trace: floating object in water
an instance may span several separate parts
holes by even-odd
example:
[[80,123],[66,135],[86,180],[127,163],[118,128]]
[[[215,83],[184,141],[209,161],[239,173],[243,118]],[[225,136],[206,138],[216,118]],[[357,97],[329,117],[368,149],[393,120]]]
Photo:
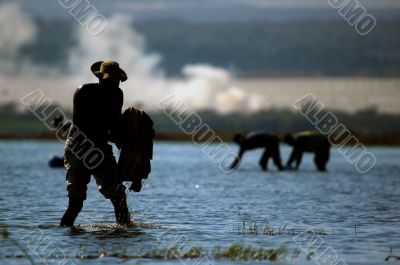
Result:
[[64,159],[63,157],[55,156],[54,155],[49,158],[49,160],[48,165],[52,168],[63,168],[64,166]]

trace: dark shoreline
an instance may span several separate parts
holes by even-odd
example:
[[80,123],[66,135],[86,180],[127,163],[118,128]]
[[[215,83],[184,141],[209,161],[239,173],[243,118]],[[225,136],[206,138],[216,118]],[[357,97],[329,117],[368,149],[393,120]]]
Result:
[[[400,146],[400,133],[352,133],[362,144],[369,146]],[[0,135],[0,140],[41,140],[46,141],[57,140],[54,134],[42,133],[44,134],[32,134],[28,135],[16,134],[6,134]],[[187,142],[192,141],[192,135],[183,133],[160,132],[155,134],[155,141]],[[224,142],[232,142],[233,137],[234,133],[218,132],[215,134],[220,137]],[[278,135],[283,139],[283,132]],[[207,136],[204,141],[211,140]]]

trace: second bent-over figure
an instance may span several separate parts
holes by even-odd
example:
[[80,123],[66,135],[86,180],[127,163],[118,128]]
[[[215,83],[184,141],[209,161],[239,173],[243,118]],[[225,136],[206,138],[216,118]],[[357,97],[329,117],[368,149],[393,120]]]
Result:
[[[319,133],[306,131],[307,132],[301,132],[293,135],[291,134],[285,135],[284,142],[293,147],[291,154],[287,162],[286,167],[289,169],[299,170],[298,169],[301,163],[302,157],[304,152],[314,153],[314,161],[316,166],[319,171],[326,171],[326,167],[329,160],[330,154],[330,144],[327,138],[323,135]],[[292,167],[293,162],[295,162],[295,166]]]
[[277,135],[266,132],[253,132],[244,136],[240,134],[236,134],[234,137],[234,141],[240,146],[239,153],[233,162],[230,167],[233,169],[238,167],[243,156],[245,152],[251,150],[259,148],[264,148],[264,151],[260,160],[259,164],[263,170],[267,170],[268,166],[268,161],[271,156],[275,165],[279,170],[283,170],[283,167],[281,161],[279,146],[279,139]]

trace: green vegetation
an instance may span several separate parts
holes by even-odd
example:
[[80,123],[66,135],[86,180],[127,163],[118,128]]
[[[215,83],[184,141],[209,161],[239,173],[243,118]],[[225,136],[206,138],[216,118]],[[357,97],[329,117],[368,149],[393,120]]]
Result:
[[32,113],[28,111],[19,111],[16,104],[11,103],[0,105],[0,135],[38,135],[44,133],[48,133],[47,127],[41,123],[39,119]]
[[2,228],[1,234],[4,239],[8,239],[9,235],[9,232],[7,227],[6,226]]
[[227,249],[222,251],[218,248],[214,249],[213,254],[214,258],[219,259],[239,260],[244,261],[263,261],[267,260],[271,261],[275,261],[282,257],[287,253],[287,249],[285,247],[281,247],[276,249],[272,249],[268,250],[261,247],[260,248],[256,248],[249,246],[244,246],[241,244],[234,244]]
[[264,225],[255,223],[247,226],[246,225],[245,221],[243,221],[242,225],[238,225],[237,230],[234,229],[232,232],[228,232],[231,233],[247,234],[256,235],[266,235],[266,236],[283,235],[285,232],[286,228],[286,224],[280,226],[275,228],[271,225],[273,224],[268,223]]
[[[275,132],[286,132],[306,130],[315,130],[312,124],[298,112],[294,112],[288,109],[267,109],[251,114],[232,113],[223,115],[213,111],[201,111],[197,112],[205,123],[218,132],[244,132],[261,130]],[[400,133],[400,122],[399,115],[391,114],[383,114],[372,108],[368,108],[354,113],[349,113],[341,111],[335,111],[333,112],[341,123],[343,123],[346,127],[352,131],[362,133]],[[156,131],[161,132],[180,132],[179,128],[168,119],[166,119],[164,113],[154,113],[150,115],[155,122]]]
[[[240,113],[220,114],[214,111],[201,111],[197,112],[202,119],[203,123],[207,124],[213,129],[225,140],[232,140],[232,133],[242,133],[252,131],[268,131],[280,133],[294,132],[305,130],[314,130],[315,128],[300,114],[287,109],[270,109],[257,112],[250,115]],[[400,145],[400,115],[379,113],[374,109],[370,108],[354,113],[349,113],[337,111],[334,112],[339,121],[356,134],[359,139],[367,144],[383,144]],[[40,121],[35,115],[27,111],[22,112],[18,110],[15,104],[8,103],[4,105],[0,105],[0,137],[5,138],[16,138],[20,137],[37,138],[52,138],[52,132],[45,126]],[[171,140],[190,140],[190,136],[185,136],[177,125],[176,125],[160,111],[156,113],[150,113],[155,125],[158,139]],[[72,113],[66,112],[69,117]]]
[[393,255],[393,248],[391,248],[390,251],[389,255],[385,258],[385,261],[392,261],[390,260],[396,261],[400,261],[400,256]]
[[323,230],[307,230],[305,231],[297,229],[287,229],[287,225],[283,224],[275,228],[271,223],[263,224],[252,223],[247,226],[244,220],[241,225],[239,225],[234,229],[232,231],[228,231],[228,233],[246,235],[252,235],[279,236],[288,235],[292,236],[300,234],[305,233],[310,236],[324,236],[328,234]]
[[18,256],[19,258],[26,257],[29,261],[31,265],[35,265],[36,264],[29,252],[19,241],[10,237],[10,233],[8,229],[7,225],[6,225],[1,228],[1,236],[3,240],[8,240],[11,242],[20,249],[23,254],[24,255]]
[[284,257],[288,250],[284,247],[280,247],[276,249],[266,249],[262,247],[258,247],[246,246],[239,243],[236,243],[225,249],[218,247],[213,248],[211,252],[205,250],[199,247],[193,247],[185,251],[178,247],[173,247],[161,250],[157,250],[150,253],[138,255],[130,255],[126,253],[111,253],[103,252],[96,254],[87,255],[79,254],[75,258],[84,259],[94,259],[108,257],[113,257],[123,259],[168,259],[172,260],[177,259],[195,259],[208,257],[218,260],[225,260],[252,261],[276,261]]

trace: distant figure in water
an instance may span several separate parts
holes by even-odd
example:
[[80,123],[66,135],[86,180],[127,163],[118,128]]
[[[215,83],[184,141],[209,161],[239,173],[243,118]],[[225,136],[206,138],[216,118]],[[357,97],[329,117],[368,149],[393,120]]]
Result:
[[75,91],[73,102],[73,114],[72,125],[66,142],[64,158],[67,171],[66,178],[69,201],[68,207],[61,221],[60,226],[69,227],[73,225],[75,220],[82,208],[86,195],[87,185],[90,181],[91,175],[94,176],[98,188],[105,198],[110,199],[114,207],[117,224],[125,225],[131,224],[130,216],[127,204],[125,189],[117,174],[117,163],[113,154],[112,146],[107,143],[110,141],[116,143],[116,133],[122,110],[123,100],[123,93],[119,86],[120,82],[127,80],[127,76],[118,63],[111,61],[101,61],[92,65],[91,70],[99,79],[99,83],[84,84]]
[[283,170],[285,168],[282,166],[279,147],[279,139],[277,135],[266,132],[253,132],[244,136],[240,134],[236,134],[234,137],[234,141],[240,146],[238,157],[234,160],[230,167],[232,169],[238,167],[243,156],[245,152],[251,150],[263,147],[264,151],[260,160],[259,165],[261,166],[262,170],[266,171],[268,166],[268,161],[271,156],[275,165],[279,170]]
[[70,129],[71,123],[70,121],[64,121],[64,117],[60,115],[57,115],[53,120],[52,124],[54,128],[61,131],[62,133],[66,132]]
[[[293,149],[288,161],[287,160],[286,168],[291,169],[298,170],[301,163],[302,157],[304,152],[309,152],[314,153],[314,161],[318,171],[326,171],[326,167],[329,160],[330,154],[330,144],[327,138],[323,135],[316,132],[311,132],[307,131],[305,132],[301,132],[293,135],[291,134],[285,135],[284,142],[293,147]],[[295,162],[295,166],[291,167],[293,162]]]

